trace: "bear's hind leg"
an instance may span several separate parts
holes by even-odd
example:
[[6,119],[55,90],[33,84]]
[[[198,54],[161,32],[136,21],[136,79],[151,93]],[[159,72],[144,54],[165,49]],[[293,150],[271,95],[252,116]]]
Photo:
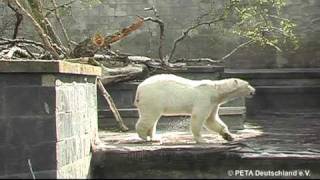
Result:
[[148,133],[148,131],[147,126],[140,122],[140,119],[139,119],[135,126],[136,130],[137,133],[140,138],[146,141],[147,141]]
[[227,126],[217,115],[216,117],[214,113],[212,113],[209,118],[206,119],[205,123],[205,127],[210,130],[219,133],[225,140],[229,141],[233,141],[234,139],[232,135],[229,131]]

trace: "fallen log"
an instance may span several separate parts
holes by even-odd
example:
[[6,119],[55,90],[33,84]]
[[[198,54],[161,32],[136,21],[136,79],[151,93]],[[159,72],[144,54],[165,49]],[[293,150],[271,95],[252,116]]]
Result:
[[125,67],[115,68],[103,68],[103,74],[101,78],[102,83],[105,84],[111,84],[126,81],[143,79],[148,76],[149,71],[148,70],[146,66],[141,64],[129,64],[129,65]]
[[[89,64],[101,67],[103,76],[101,78],[103,84],[115,83],[132,80],[138,80],[143,79],[153,72],[152,71],[159,69],[161,70],[165,70],[169,72],[176,70],[186,69],[185,63],[172,63],[164,64],[158,59],[152,59],[148,57],[142,56],[120,56],[100,55],[96,55],[93,57],[80,58],[70,59],[66,59],[67,61],[76,63],[80,63]],[[113,62],[118,64],[120,66],[112,67]]]
[[14,57],[25,58],[31,58],[32,56],[32,54],[26,50],[21,48],[17,46],[13,46],[8,49],[3,49],[5,50],[0,51],[0,58],[11,59],[16,58]]
[[66,59],[66,61],[76,63],[88,64],[92,65],[99,66],[102,68],[102,75],[100,78],[102,82],[104,85],[109,84],[115,83],[132,80],[136,80],[143,79],[148,76],[149,70],[147,66],[143,64],[140,64],[130,63],[122,67],[108,68],[108,67],[104,65],[104,61],[111,60],[113,59],[107,55],[105,58],[101,59],[103,57],[101,57],[97,59],[93,57],[80,58],[70,59]]

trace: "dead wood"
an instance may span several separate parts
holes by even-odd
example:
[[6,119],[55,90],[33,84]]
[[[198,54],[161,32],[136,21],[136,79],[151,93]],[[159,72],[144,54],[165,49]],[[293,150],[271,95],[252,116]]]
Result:
[[[71,44],[70,39],[60,17],[59,7],[56,2],[56,0],[51,0],[52,5],[53,3],[54,8],[53,10],[56,18],[62,30],[63,34],[64,37],[67,43],[69,50],[70,51],[72,47]],[[69,56],[69,55],[70,54],[66,55]]]
[[[16,20],[14,31],[13,36],[12,38],[15,39],[17,38],[19,27],[23,19],[23,16],[21,12],[19,12],[19,10],[17,8],[13,7],[9,0],[7,2],[8,6],[11,10],[15,12]],[[12,45],[14,45],[13,43]]]
[[106,100],[109,105],[110,108],[113,113],[121,131],[128,131],[129,129],[123,122],[123,121],[119,113],[119,112],[116,107],[112,98],[105,88],[104,87],[104,86],[100,79],[98,77],[97,83],[98,87],[101,92],[103,96]]
[[109,67],[105,65],[107,60],[108,61],[116,60],[117,56],[114,60],[109,56],[110,57],[102,58],[96,58],[92,57],[82,58],[68,59],[65,61],[76,63],[88,64],[92,65],[99,66],[102,68],[102,76],[100,77],[101,81],[104,85],[117,83],[125,81],[136,80],[143,79],[147,77],[149,73],[149,70],[147,66],[143,64],[128,63],[128,64],[122,67],[118,67],[110,68]]
[[147,17],[143,18],[145,22],[146,21],[150,21],[158,24],[159,26],[160,31],[159,42],[158,54],[162,64],[164,65],[168,64],[167,63],[166,59],[164,59],[163,54],[163,46],[165,35],[164,30],[165,30],[164,26],[164,22],[161,20],[160,15],[159,15],[157,10],[154,5],[152,7],[146,8],[145,7],[144,11],[152,11],[153,13],[156,18],[151,17]]
[[36,46],[40,48],[45,49],[44,45],[43,44],[39,42],[26,39],[21,38],[11,39],[0,37],[0,46],[2,45],[17,44],[15,43],[20,44],[20,43],[24,44],[28,44]]
[[159,46],[158,53],[160,60],[164,63],[165,63],[163,57],[163,50],[164,34],[164,24],[162,20],[158,18],[147,17],[143,19],[145,20],[143,21],[150,21],[158,24],[159,25],[160,33]]
[[125,67],[115,68],[109,68],[105,67],[103,68],[103,72],[105,72],[101,78],[102,83],[105,84],[112,84],[121,82],[126,81],[143,79],[147,77],[148,75],[148,70],[145,65],[139,64],[129,64],[129,65]]
[[60,59],[60,55],[58,54],[56,50],[52,45],[50,41],[50,37],[46,34],[44,30],[41,26],[31,14],[22,6],[18,0],[15,0],[15,2],[19,10],[25,14],[30,18],[32,22],[35,26],[36,32],[37,30],[38,34],[42,40],[45,48],[51,53],[54,59]]
[[0,53],[0,58],[11,59],[18,57],[21,58],[30,58],[33,56],[31,55],[30,55],[28,51],[17,46],[13,46],[8,49],[2,50]]
[[110,44],[118,41],[129,35],[131,32],[135,31],[141,27],[142,27],[144,23],[144,19],[140,18],[138,18],[133,24],[123,29],[119,32],[116,33],[110,36],[107,36],[105,39],[106,44],[104,45],[106,46]]
[[45,33],[46,34],[49,36],[49,40],[50,39],[52,44],[55,44],[61,48],[64,49],[61,41],[60,39],[48,18],[45,15],[44,17],[43,9],[43,5],[41,0],[27,0],[28,4],[30,7],[33,17],[38,23],[41,26]]
[[123,39],[127,36],[132,32],[137,30],[138,29],[143,26],[144,22],[143,18],[138,18],[134,23],[127,27],[126,27],[119,31],[111,35],[105,37],[100,34],[97,34],[92,37],[88,38],[81,42],[74,48],[73,53],[73,57],[77,58],[80,57],[93,57],[99,49],[103,48],[107,48],[113,43]]

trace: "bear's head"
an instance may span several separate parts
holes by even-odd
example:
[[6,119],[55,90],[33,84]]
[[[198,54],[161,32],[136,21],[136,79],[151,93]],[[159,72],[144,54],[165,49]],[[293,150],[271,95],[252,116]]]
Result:
[[235,78],[231,78],[230,81],[231,79],[234,88],[234,92],[236,96],[241,97],[249,97],[249,98],[253,96],[255,93],[255,88],[254,88],[246,81],[241,79]]
[[255,92],[255,88],[252,87],[248,82],[241,79],[235,78],[229,78],[227,79],[226,79],[218,81],[215,83],[217,91],[219,95],[220,98],[221,96],[222,103],[223,103],[227,102],[236,98],[243,97],[251,97],[253,96]]

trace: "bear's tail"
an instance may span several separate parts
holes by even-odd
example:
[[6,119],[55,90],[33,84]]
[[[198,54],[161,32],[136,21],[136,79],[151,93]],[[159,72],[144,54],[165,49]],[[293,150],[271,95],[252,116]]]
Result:
[[137,108],[139,101],[139,93],[138,88],[135,96],[134,104]]

